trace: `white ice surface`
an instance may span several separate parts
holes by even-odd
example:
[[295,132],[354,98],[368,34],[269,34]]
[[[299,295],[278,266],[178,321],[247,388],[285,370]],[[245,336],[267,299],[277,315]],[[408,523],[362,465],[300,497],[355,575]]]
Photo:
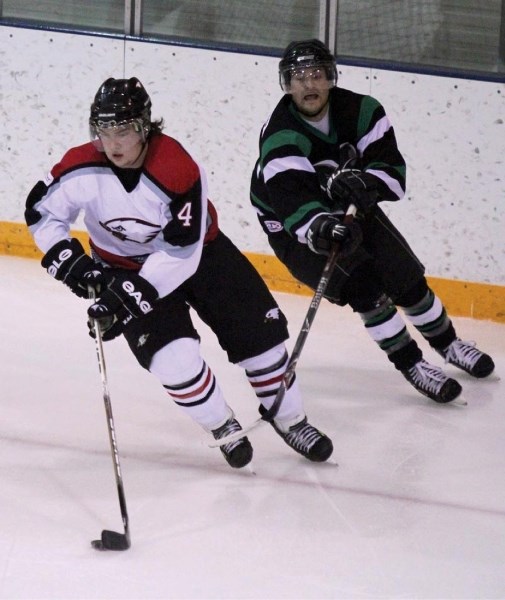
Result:
[[[0,491],[0,599],[172,599],[183,598],[320,599],[505,598],[505,325],[455,318],[459,336],[476,341],[496,359],[496,376],[479,382],[449,366],[445,369],[462,383],[468,407],[436,405],[415,392],[393,369],[365,333],[358,318],[349,311],[322,303],[297,368],[310,420],[333,438],[337,464],[312,464],[290,450],[267,425],[252,434],[255,475],[227,467],[218,450],[207,447],[207,435],[176,408],[154,378],[138,367],[122,339],[105,344],[106,362],[132,535],[130,551],[97,553],[90,544],[104,528],[122,531],[94,344],[88,336],[85,321],[86,304],[44,273],[37,261],[0,256]],[[257,418],[256,401],[240,369],[228,363],[211,332],[197,321],[202,337],[202,349],[240,420],[246,425]],[[289,319],[293,345],[309,303],[307,297],[276,294]],[[427,348],[426,358],[441,365],[440,357]]]

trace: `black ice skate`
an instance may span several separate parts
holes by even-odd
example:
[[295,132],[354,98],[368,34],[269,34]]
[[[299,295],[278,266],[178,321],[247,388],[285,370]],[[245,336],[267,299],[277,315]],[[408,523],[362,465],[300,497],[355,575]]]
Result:
[[333,447],[332,442],[329,437],[319,431],[307,422],[307,418],[305,417],[301,421],[291,426],[287,432],[283,432],[274,421],[272,424],[275,430],[291,448],[309,460],[316,462],[324,462],[329,458],[333,451]]
[[422,359],[411,368],[402,372],[405,378],[421,393],[438,403],[446,403],[455,400],[460,394],[462,389],[459,383],[455,380],[446,376],[442,370]]
[[[247,437],[244,437],[237,440],[220,446],[221,452],[230,466],[234,468],[241,468],[245,466],[251,461],[253,453],[253,449]],[[213,436],[217,440],[241,430],[241,427],[237,420],[232,415],[222,426],[217,429],[212,431]]]
[[474,377],[478,378],[482,378],[486,377],[492,373],[495,366],[491,357],[477,349],[474,342],[466,342],[457,338],[444,350],[437,351],[445,358],[446,362],[452,364],[468,373]]

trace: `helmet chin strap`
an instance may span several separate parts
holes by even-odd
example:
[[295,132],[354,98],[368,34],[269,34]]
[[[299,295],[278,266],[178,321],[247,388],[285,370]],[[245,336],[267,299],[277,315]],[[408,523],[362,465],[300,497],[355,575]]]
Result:
[[133,162],[133,164],[135,164],[142,154],[146,148],[148,144],[147,140],[146,140],[144,141],[143,141],[141,149],[135,160],[131,162]]
[[149,130],[151,129],[146,129],[143,125],[141,134],[142,136],[142,146],[140,151],[134,162],[135,163],[140,157],[148,145],[148,140]]

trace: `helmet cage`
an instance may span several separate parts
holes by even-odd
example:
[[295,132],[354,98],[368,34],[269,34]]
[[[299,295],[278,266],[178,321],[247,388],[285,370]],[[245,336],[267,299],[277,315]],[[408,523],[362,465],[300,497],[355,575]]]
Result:
[[324,69],[328,83],[328,88],[335,87],[337,80],[337,70],[335,57],[324,43],[317,39],[309,39],[311,40],[297,41],[293,42],[288,45],[279,64],[279,82],[282,90],[286,93],[290,93],[291,89],[291,81],[294,73],[303,69],[310,69],[319,68]]
[[291,93],[291,81],[294,74],[298,71],[302,71],[308,69],[319,68],[324,70],[329,88],[335,87],[337,80],[337,69],[334,61],[322,61],[315,59],[317,60],[307,61],[296,66],[288,65],[279,68],[279,84],[284,93]]
[[141,137],[143,143],[147,140],[151,127],[151,101],[149,96],[139,80],[135,78],[125,79],[108,78],[99,89],[91,106],[89,122],[90,136],[92,142],[98,150],[103,151],[103,146],[100,140],[100,130],[112,128],[116,129],[127,125],[132,124],[134,129]]
[[103,120],[90,118],[89,125],[90,138],[93,144],[99,151],[103,151],[103,145],[100,139],[100,131],[110,129],[114,129],[116,130],[125,126],[132,125],[135,132],[136,132],[140,135],[142,143],[146,143],[151,127],[150,116],[146,115],[143,117],[133,118],[116,121],[115,119]]

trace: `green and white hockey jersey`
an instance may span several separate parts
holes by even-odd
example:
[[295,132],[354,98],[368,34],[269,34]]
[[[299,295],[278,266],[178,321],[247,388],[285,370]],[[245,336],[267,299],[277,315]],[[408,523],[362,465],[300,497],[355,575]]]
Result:
[[290,95],[284,95],[261,130],[259,145],[260,154],[252,174],[250,198],[263,228],[272,242],[272,235],[277,241],[286,234],[304,244],[307,227],[316,215],[323,212],[335,212],[339,208],[332,204],[324,189],[326,178],[341,162],[341,146],[351,144],[359,158],[354,166],[374,175],[378,180],[379,200],[395,201],[403,197],[405,190],[405,162],[398,148],[393,128],[382,106],[376,99],[341,88],[331,88],[329,99],[329,134],[325,135],[301,117],[296,109]]

